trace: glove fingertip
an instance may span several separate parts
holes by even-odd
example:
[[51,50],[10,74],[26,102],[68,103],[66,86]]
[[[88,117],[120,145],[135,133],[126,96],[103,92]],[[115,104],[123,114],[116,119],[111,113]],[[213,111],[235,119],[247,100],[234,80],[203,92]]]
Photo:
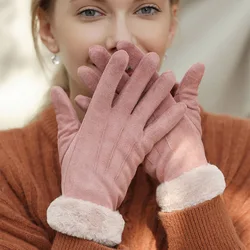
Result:
[[129,60],[129,54],[124,50],[119,50],[121,51],[117,51],[115,56],[118,58],[122,58],[122,59],[126,60],[127,64]]
[[150,52],[149,54],[148,52],[148,55],[154,64],[158,67],[160,63],[160,58],[158,54],[154,52]]
[[127,41],[119,41],[117,44],[117,49],[119,50],[123,50],[135,47],[133,44]]
[[86,96],[85,96],[80,95],[76,96],[74,100],[79,107],[80,108],[84,111],[86,111],[88,108],[91,101],[91,98],[90,98]]
[[205,65],[202,63],[199,62],[193,65],[193,67],[197,68],[195,69],[201,72],[202,73],[206,72],[205,71]]
[[204,64],[200,63],[197,63],[192,66],[191,67],[188,71],[186,75],[188,78],[188,79],[192,80],[192,81],[195,85],[199,85],[205,72],[205,68]]
[[89,55],[91,55],[97,52],[104,51],[106,50],[100,45],[94,45],[90,47],[89,48]]
[[52,103],[56,109],[58,105],[59,102],[60,104],[60,100],[62,100],[66,94],[62,88],[58,86],[54,86],[51,88],[50,95]]
[[63,90],[60,86],[52,86],[51,89],[51,95],[54,95],[52,96],[57,95],[62,91],[60,90],[64,91]]
[[81,80],[84,80],[84,77],[86,73],[88,70],[89,69],[85,66],[80,66],[77,71],[77,75],[79,76]]
[[128,65],[129,60],[129,56],[127,52],[124,50],[120,50],[116,52],[112,55],[112,56],[108,64],[108,66],[112,65],[116,65],[116,68],[120,70],[123,69],[124,69],[124,73]]

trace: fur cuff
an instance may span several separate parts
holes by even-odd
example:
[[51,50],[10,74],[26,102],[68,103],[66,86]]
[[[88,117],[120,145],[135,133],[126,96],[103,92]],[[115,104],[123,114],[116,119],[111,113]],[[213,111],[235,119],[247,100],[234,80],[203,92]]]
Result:
[[102,206],[86,201],[63,196],[61,196],[53,201],[48,208],[47,213],[47,221],[51,228],[55,230],[64,234],[93,241],[111,247],[115,246],[121,242],[122,233],[124,228],[124,221],[122,217],[119,212],[111,210]]
[[158,204],[161,208],[162,212],[171,212],[177,210],[182,210],[186,208],[194,206],[208,200],[210,200],[224,192],[226,185],[223,173],[214,165],[207,164],[197,168],[195,168],[185,173],[173,180],[169,182],[165,182],[158,186],[156,193],[156,197]]

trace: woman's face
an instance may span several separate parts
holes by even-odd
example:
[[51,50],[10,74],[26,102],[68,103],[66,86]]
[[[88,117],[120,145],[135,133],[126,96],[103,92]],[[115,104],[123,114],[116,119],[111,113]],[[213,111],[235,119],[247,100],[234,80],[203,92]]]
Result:
[[94,45],[102,45],[111,53],[115,52],[117,42],[122,41],[128,41],[134,44],[144,52],[155,52],[163,59],[166,49],[170,46],[175,30],[175,17],[178,6],[170,6],[169,0],[62,0],[57,0],[53,9],[53,13],[47,18],[44,13],[40,14],[40,34],[43,42],[52,53],[58,53],[62,64],[64,64],[68,72],[70,80],[76,83],[80,82],[77,75],[77,70],[81,65],[92,66],[88,53],[89,48]]

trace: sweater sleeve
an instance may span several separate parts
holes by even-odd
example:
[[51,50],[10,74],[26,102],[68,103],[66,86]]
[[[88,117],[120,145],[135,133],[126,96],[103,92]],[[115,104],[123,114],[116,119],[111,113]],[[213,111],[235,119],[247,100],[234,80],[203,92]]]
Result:
[[114,249],[96,243],[91,241],[76,238],[57,233],[53,243],[50,242],[49,236],[45,229],[33,221],[29,213],[25,208],[25,206],[13,191],[13,190],[8,184],[2,172],[0,172],[0,241],[0,249],[32,250],[39,249],[68,250],[68,249],[77,250],[109,250]]
[[[25,197],[21,187],[18,184],[18,180],[15,179],[15,175],[10,172],[5,170],[12,168],[7,166],[0,168],[0,249],[30,250],[41,249],[66,250],[70,249],[75,250],[109,250],[113,249],[96,243],[91,241],[68,236],[58,233],[57,232],[53,242],[52,241],[51,234],[49,235],[47,226],[40,223],[42,222],[34,220],[25,201]],[[16,186],[10,185],[10,183],[17,183]]]
[[169,182],[162,183],[157,189],[157,201],[161,209],[159,216],[166,233],[169,250],[195,250],[201,249],[226,250],[247,249],[240,240],[236,232],[221,195],[223,194],[225,187],[224,177],[220,170],[215,166],[209,164],[192,170]]
[[218,196],[213,199],[193,207],[184,209],[185,210],[166,213],[168,212],[159,212],[159,216],[167,235],[167,239],[169,246],[169,250],[180,250],[184,249],[189,250],[203,249],[224,250],[240,250],[247,249],[240,240],[236,232],[221,196]]
[[95,243],[96,242],[81,239],[65,235],[66,234],[57,233],[57,234],[53,243],[52,250],[65,250],[69,249],[76,250],[110,250],[115,248],[111,248]]

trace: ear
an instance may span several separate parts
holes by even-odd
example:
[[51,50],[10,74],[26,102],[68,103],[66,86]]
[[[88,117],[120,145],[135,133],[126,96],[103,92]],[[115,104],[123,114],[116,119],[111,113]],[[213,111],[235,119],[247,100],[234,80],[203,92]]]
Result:
[[179,5],[177,4],[173,4],[175,5],[171,6],[171,20],[169,32],[168,41],[168,47],[167,45],[168,49],[171,45],[174,39],[176,33],[178,22],[177,16],[179,8]]
[[53,35],[52,23],[51,19],[48,14],[44,10],[40,9],[39,9],[38,13],[39,25],[39,31],[40,37],[43,43],[48,49],[51,53],[56,54],[59,52],[59,48],[56,41],[54,34]]

